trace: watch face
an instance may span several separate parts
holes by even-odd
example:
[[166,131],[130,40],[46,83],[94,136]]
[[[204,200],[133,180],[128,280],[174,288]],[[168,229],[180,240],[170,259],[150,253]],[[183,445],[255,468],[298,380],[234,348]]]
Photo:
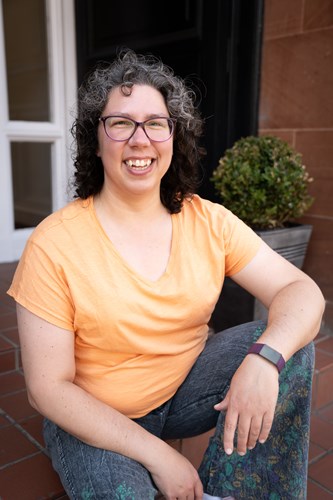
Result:
[[269,347],[265,345],[264,345],[260,351],[260,354],[264,357],[271,361],[272,363],[277,364],[279,361],[281,357],[281,355],[280,354]]
[[285,365],[285,361],[283,357],[280,353],[276,351],[272,348],[265,344],[258,343],[254,343],[249,349],[248,354],[252,353],[257,354],[258,354],[272,363],[277,367],[279,373],[281,372]]

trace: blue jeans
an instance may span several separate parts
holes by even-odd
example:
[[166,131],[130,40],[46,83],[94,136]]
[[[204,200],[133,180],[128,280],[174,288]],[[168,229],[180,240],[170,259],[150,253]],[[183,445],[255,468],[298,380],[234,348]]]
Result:
[[[134,420],[141,426],[162,439],[175,439],[195,436],[214,428],[215,432],[204,455],[199,472],[206,493],[223,497],[230,495],[237,499],[255,500],[305,499],[306,495],[312,374],[314,363],[314,347],[312,343],[299,351],[290,359],[280,376],[280,391],[273,426],[269,438],[265,444],[259,444],[243,457],[234,452],[230,457],[223,452],[223,440],[224,414],[213,409],[213,405],[222,400],[227,392],[233,375],[245,356],[249,347],[264,332],[265,324],[261,322],[252,322],[231,328],[212,336],[184,382],[171,399],[145,416]],[[153,500],[158,492],[148,471],[139,463],[123,455],[90,446],[67,433],[49,420],[44,421],[44,438],[54,466],[69,497],[74,500],[106,499],[111,500]]]

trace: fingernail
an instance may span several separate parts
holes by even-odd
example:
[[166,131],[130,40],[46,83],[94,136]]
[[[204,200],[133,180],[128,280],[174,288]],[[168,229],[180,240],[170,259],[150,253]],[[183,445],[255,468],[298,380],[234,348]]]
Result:
[[227,455],[231,455],[232,453],[232,449],[229,448],[225,450],[225,451]]
[[265,440],[259,440],[260,445],[261,444],[263,444],[267,441]]
[[246,453],[244,452],[238,452],[239,456],[245,456]]

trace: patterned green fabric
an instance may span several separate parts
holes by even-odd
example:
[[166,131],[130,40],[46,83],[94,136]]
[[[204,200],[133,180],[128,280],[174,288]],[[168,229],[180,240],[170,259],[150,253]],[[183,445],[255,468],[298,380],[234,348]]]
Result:
[[242,457],[235,452],[230,456],[226,455],[223,449],[224,415],[222,412],[216,428],[215,435],[211,439],[199,471],[200,476],[204,486],[204,490],[210,494],[224,497],[229,495],[238,500],[242,499],[251,500],[285,500],[306,499],[311,395],[313,370],[314,362],[314,347],[312,343],[296,353],[288,362],[280,375],[280,385],[278,401],[273,424],[269,439],[263,444],[258,443],[255,448]]

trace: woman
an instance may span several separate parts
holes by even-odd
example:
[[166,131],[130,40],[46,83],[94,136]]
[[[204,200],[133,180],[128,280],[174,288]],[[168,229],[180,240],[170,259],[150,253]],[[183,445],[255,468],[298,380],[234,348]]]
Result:
[[[203,123],[195,108],[192,92],[161,61],[125,50],[114,63],[96,68],[79,90],[78,115],[72,131],[76,140],[75,177],[76,199],[44,220],[34,231],[21,258],[9,293],[16,301],[23,362],[30,403],[45,417],[44,436],[52,461],[70,498],[123,499],[153,499],[159,491],[166,499],[251,498],[305,498],[313,348],[312,341],[319,329],[325,301],[319,289],[309,277],[274,252],[250,229],[225,208],[196,196],[199,163],[203,152],[198,145]],[[267,326],[260,322],[242,325],[208,337],[208,324],[226,274],[270,308]],[[166,440],[196,435],[217,427],[198,473],[187,459],[167,444]]]

